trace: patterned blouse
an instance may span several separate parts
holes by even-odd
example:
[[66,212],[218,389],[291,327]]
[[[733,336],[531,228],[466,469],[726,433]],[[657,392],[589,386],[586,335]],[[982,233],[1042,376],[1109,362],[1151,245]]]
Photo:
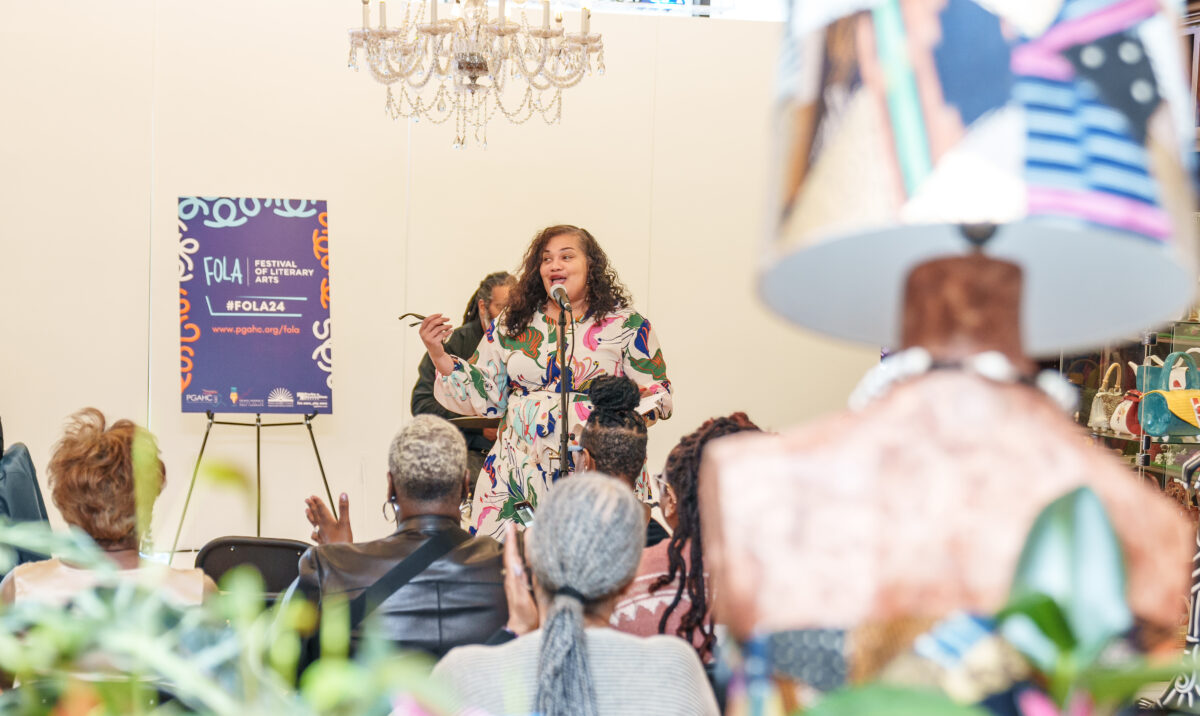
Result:
[[[501,416],[497,440],[477,480],[472,511],[472,532],[500,537],[507,521],[513,519],[516,503],[527,500],[535,508],[552,484],[559,461],[560,390],[561,376],[556,354],[558,325],[539,310],[523,333],[510,339],[493,322],[469,362],[451,355],[456,366],[449,376],[439,374],[434,386],[434,395],[446,408],[465,415]],[[626,375],[638,385],[643,397],[638,411],[665,420],[672,412],[672,395],[662,353],[649,322],[634,310],[625,307],[598,319],[590,315],[567,327],[568,372],[572,387],[567,417],[571,444],[575,446],[592,407],[586,393],[593,379],[602,375]],[[568,456],[568,472],[574,463]]]

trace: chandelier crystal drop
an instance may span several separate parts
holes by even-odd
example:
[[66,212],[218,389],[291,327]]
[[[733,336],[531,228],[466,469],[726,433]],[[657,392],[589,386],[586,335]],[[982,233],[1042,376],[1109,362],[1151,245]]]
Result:
[[486,149],[488,122],[498,113],[518,125],[539,114],[548,125],[561,121],[563,90],[578,85],[585,75],[605,72],[602,35],[590,32],[590,8],[582,7],[579,33],[565,32],[560,12],[552,20],[550,0],[541,0],[540,25],[530,23],[525,7],[537,5],[536,0],[512,0],[516,11],[508,13],[505,0],[499,0],[495,19],[491,18],[485,0],[454,0],[449,4],[449,17],[438,18],[439,0],[411,0],[405,3],[400,25],[388,27],[386,0],[378,1],[378,27],[372,29],[370,0],[362,0],[363,25],[350,31],[349,68],[357,71],[364,50],[367,68],[374,79],[387,86],[386,111],[394,118],[426,119],[438,125],[454,119],[456,149],[466,145],[471,138]]

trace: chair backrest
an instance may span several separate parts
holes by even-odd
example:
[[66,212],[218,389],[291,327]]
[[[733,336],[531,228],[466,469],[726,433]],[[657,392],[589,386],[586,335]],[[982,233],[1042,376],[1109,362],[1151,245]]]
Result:
[[202,547],[196,557],[195,566],[216,581],[233,567],[245,564],[255,567],[262,575],[268,595],[277,595],[286,590],[299,574],[298,559],[311,545],[301,541],[287,539],[241,536],[227,536],[213,539]]

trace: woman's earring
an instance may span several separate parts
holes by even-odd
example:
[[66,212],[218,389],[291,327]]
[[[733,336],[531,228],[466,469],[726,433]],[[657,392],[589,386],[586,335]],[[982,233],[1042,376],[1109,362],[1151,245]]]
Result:
[[382,508],[384,519],[390,522],[395,522],[396,520],[399,509],[397,504],[392,498],[383,503]]

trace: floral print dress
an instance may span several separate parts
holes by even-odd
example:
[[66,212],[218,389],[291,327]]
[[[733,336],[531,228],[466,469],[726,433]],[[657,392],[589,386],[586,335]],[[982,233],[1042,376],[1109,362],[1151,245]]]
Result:
[[[505,336],[494,321],[469,361],[451,356],[456,366],[449,376],[439,374],[434,383],[434,396],[448,409],[466,415],[497,416],[501,418],[495,443],[476,482],[471,532],[501,538],[506,522],[513,519],[516,504],[527,499],[535,509],[552,484],[560,462],[559,445],[561,371],[556,358],[558,324],[538,310],[527,329],[516,337]],[[567,327],[568,374],[572,387],[567,419],[571,445],[577,445],[581,430],[593,407],[586,393],[593,379],[602,375],[624,375],[636,382],[643,397],[637,411],[663,420],[671,415],[672,395],[661,349],[648,321],[632,309],[623,308],[599,318],[589,315]],[[573,456],[568,455],[568,472],[573,465]]]

